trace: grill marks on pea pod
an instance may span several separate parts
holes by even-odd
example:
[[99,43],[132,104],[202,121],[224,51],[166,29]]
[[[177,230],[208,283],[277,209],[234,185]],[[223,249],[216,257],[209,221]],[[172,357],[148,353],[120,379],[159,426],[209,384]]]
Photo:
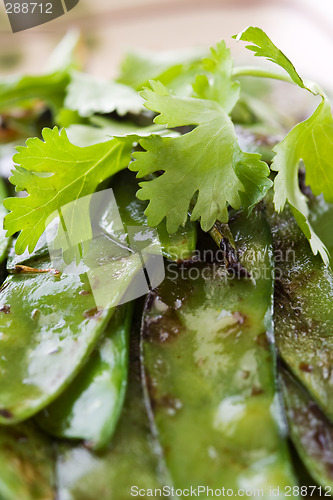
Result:
[[[271,334],[270,315],[273,292],[272,274],[266,272],[272,270],[272,245],[270,233],[262,211],[255,210],[248,219],[243,214],[236,217],[231,226],[239,251],[241,263],[256,279],[232,278],[223,264],[194,264],[199,273],[189,272],[187,276],[175,275],[176,268],[172,267],[162,285],[148,297],[141,329],[141,350],[145,387],[145,394],[150,416],[152,429],[162,448],[165,461],[174,486],[179,488],[207,484],[212,488],[222,485],[235,490],[243,484],[251,484],[251,488],[263,488],[267,496],[269,486],[296,484],[282,430],[277,418],[279,412],[274,373],[275,361],[266,339]],[[248,250],[256,249],[256,259],[249,259]],[[198,279],[190,279],[195,273]]]

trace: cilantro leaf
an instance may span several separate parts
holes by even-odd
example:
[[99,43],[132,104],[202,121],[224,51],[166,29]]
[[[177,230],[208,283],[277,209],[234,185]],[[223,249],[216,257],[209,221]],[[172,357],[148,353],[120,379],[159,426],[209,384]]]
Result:
[[202,57],[206,55],[206,51],[198,50],[188,50],[184,51],[170,51],[159,53],[144,51],[127,53],[121,65],[121,73],[117,81],[133,88],[139,90],[148,85],[150,80],[158,80],[170,89],[174,93],[178,95],[190,95],[192,92],[192,84],[199,70],[202,69]]
[[37,99],[44,101],[55,111],[59,110],[63,103],[65,96],[65,90],[70,80],[67,71],[60,71],[51,74],[34,76],[22,76],[3,79],[0,83],[0,112],[8,110],[16,106],[23,107],[26,102]]
[[118,82],[128,85],[139,90],[152,79],[158,79],[166,84],[178,76],[182,72],[186,71],[190,65],[197,62],[201,63],[201,59],[206,53],[200,50],[185,50],[183,51],[168,51],[159,53],[146,51],[135,52],[131,52],[127,54],[121,64],[121,73],[118,78]]
[[324,99],[310,118],[294,127],[288,134],[283,141],[274,148],[275,155],[271,168],[278,172],[274,182],[274,189],[275,193],[274,200],[276,211],[282,211],[286,202],[290,204],[295,218],[309,241],[314,254],[320,253],[325,263],[328,263],[328,254],[326,248],[313,230],[308,219],[309,211],[306,198],[300,190],[298,183],[298,172],[300,161],[303,160],[306,170],[306,184],[311,186],[312,191],[316,195],[323,193],[326,202],[333,202],[333,120],[329,102]]
[[240,92],[240,87],[239,83],[232,80],[232,75],[233,63],[230,55],[230,51],[226,46],[225,42],[223,41],[217,44],[216,48],[212,47],[210,57],[203,59],[203,68],[207,74],[197,75],[193,88],[195,97],[213,100],[219,103],[228,114],[232,111],[239,98]]
[[201,226],[207,232],[218,218],[222,222],[227,222],[228,218],[227,204],[237,209],[242,205],[251,206],[258,202],[265,194],[271,185],[268,166],[260,160],[260,155],[245,153],[239,147],[233,125],[228,115],[216,101],[195,98],[177,97],[171,94],[165,86],[158,82],[151,82],[152,89],[141,92],[146,101],[146,107],[159,113],[154,122],[172,127],[191,125],[196,125],[195,130],[176,138],[166,138],[155,136],[140,140],[140,144],[147,151],[135,153],[136,161],[131,164],[130,169],[138,172],[138,177],[143,177],[160,170],[165,173],[154,179],[140,184],[141,188],[138,192],[138,199],[150,200],[146,213],[149,225],[156,226],[166,217],[167,229],[169,233],[174,233],[180,225],[185,225],[191,201],[195,204],[191,216],[192,220],[201,219]]
[[75,31],[69,31],[56,47],[50,58],[48,67],[46,73],[41,75],[22,75],[4,78],[0,82],[0,112],[8,110],[15,106],[23,107],[32,100],[39,99],[45,102],[56,112],[62,107],[65,96],[65,90],[70,81],[69,72],[76,64],[75,59],[75,51],[79,41],[79,34]]
[[51,54],[48,60],[46,67],[46,73],[55,73],[59,71],[68,70],[79,67],[80,63],[77,53],[77,49],[80,43],[81,38],[80,33],[78,29],[74,28],[69,30],[57,45]]
[[271,168],[278,172],[274,182],[274,203],[277,211],[282,211],[287,201],[290,205],[294,216],[303,232],[307,238],[315,255],[319,252],[323,260],[327,264],[329,260],[328,251],[311,226],[308,217],[309,211],[306,198],[301,192],[298,182],[298,172],[301,159],[304,163],[306,170],[306,182],[311,188],[315,196],[323,193],[326,201],[333,202],[333,164],[332,160],[333,150],[333,120],[330,105],[325,95],[317,85],[311,82],[306,85],[289,59],[274,45],[266,34],[259,28],[249,27],[234,38],[252,43],[246,47],[254,52],[256,56],[264,57],[286,70],[292,81],[302,88],[314,94],[321,94],[323,100],[310,118],[294,127],[280,144],[273,149],[275,155]]
[[44,141],[37,138],[28,139],[25,146],[17,146],[18,153],[14,155],[13,160],[17,165],[9,181],[16,186],[17,191],[25,190],[29,196],[22,198],[8,198],[4,201],[4,205],[10,212],[5,218],[4,227],[7,231],[7,236],[13,235],[16,231],[21,231],[16,242],[15,249],[17,254],[22,254],[27,247],[32,252],[52,215],[62,207],[70,202],[94,192],[100,183],[104,180],[127,166],[131,158],[132,140],[125,138],[115,138],[103,143],[81,148],[70,143],[64,129],[60,131],[55,127],[51,129],[45,128],[42,133]]
[[138,142],[140,138],[156,134],[166,136],[180,136],[178,132],[170,130],[162,126],[154,124],[143,127],[139,127],[135,124],[130,122],[112,120],[108,119],[109,123],[102,127],[90,126],[89,125],[75,124],[71,125],[66,129],[67,135],[71,143],[81,147],[96,144],[102,142],[109,141],[111,137],[127,137],[131,136],[133,143]]
[[64,104],[67,108],[78,112],[80,116],[85,117],[91,116],[95,113],[101,113],[105,114],[115,111],[121,116],[129,112],[135,113],[139,113],[143,111],[143,105],[142,100],[137,92],[130,87],[119,83],[100,79],[84,73],[73,71],[71,75],[71,80],[67,88],[67,93]]
[[285,56],[281,50],[276,47],[267,35],[262,29],[255,27],[248,27],[237,35],[234,35],[232,38],[252,43],[251,45],[247,45],[246,48],[254,52],[256,56],[265,58],[283,68],[297,85],[312,92],[312,90],[306,87],[301,77],[300,77],[291,61]]

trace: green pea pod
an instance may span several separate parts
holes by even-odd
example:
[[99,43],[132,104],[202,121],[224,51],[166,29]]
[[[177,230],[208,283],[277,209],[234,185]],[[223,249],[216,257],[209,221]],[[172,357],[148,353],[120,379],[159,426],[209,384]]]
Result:
[[11,242],[11,238],[6,238],[5,233],[7,232],[3,228],[3,220],[7,212],[3,205],[3,201],[7,196],[6,188],[3,180],[0,177],[0,264],[2,264],[6,258],[8,252],[8,248]]
[[55,466],[53,445],[37,428],[31,421],[17,426],[9,427],[0,429],[0,498],[3,500],[53,500],[55,495]]
[[[58,457],[58,475],[57,479],[58,489],[58,500],[95,500],[99,498],[105,500],[128,500],[131,496],[131,487],[134,487],[133,494],[138,489],[149,489],[162,488],[165,482],[163,464],[155,449],[144,404],[138,363],[137,346],[132,351],[131,357],[128,390],[123,410],[113,438],[107,451],[97,454],[81,446],[72,446],[66,445],[60,446]],[[139,498],[148,498],[146,495]]]
[[[283,490],[285,485],[293,485],[295,481],[280,418],[280,409],[275,384],[275,361],[267,338],[272,334],[271,317],[273,290],[272,267],[272,245],[270,231],[262,213],[256,209],[248,219],[242,214],[236,215],[230,226],[239,252],[241,266],[227,270],[219,263],[180,267],[173,263],[169,264],[167,278],[147,300],[142,328],[142,359],[146,384],[146,396],[153,427],[158,436],[173,483],[178,488],[198,487],[203,484],[213,489],[224,487],[237,493],[238,489],[262,490],[263,497],[270,498],[270,488]],[[248,278],[242,278],[244,268],[252,275]]]
[[[137,181],[134,175],[128,171],[119,173],[113,185],[113,189],[122,221],[126,227],[141,225],[147,228],[147,219],[144,213],[148,203],[135,197],[139,187]],[[177,261],[190,259],[195,250],[197,237],[196,224],[188,220],[185,227],[181,227],[172,236],[166,231],[165,220],[156,227],[164,257]]]
[[323,495],[328,496],[332,493],[333,483],[333,426],[309,395],[304,389],[290,374],[283,370],[281,374],[281,379],[283,392],[291,438],[297,450],[299,455],[313,478],[323,486]]
[[49,248],[46,239],[45,233],[43,233],[42,237],[41,237],[32,253],[28,253],[28,249],[20,255],[16,254],[14,244],[9,248],[6,266],[7,267],[7,271],[11,273],[15,271],[15,266],[23,264],[28,264],[30,260],[30,262],[35,261],[41,258],[48,257],[49,255]]
[[[113,313],[115,307],[119,302],[142,266],[139,256],[134,254],[108,261],[107,267],[98,267],[99,259],[103,265],[108,254],[108,238],[100,238],[92,241],[82,266],[82,274],[62,274],[55,276],[46,270],[51,267],[47,257],[28,261],[29,266],[33,268],[32,272],[9,275],[0,290],[0,342],[1,348],[0,371],[0,423],[9,424],[26,419],[51,403],[67,387],[77,374],[100,338]],[[104,309],[97,308],[96,301],[104,298]],[[94,264],[97,268],[89,269],[89,262]],[[38,274],[38,269],[44,272]]]
[[314,256],[305,237],[299,228],[291,212],[287,209],[281,214],[276,214],[271,207],[271,221],[274,243],[276,270],[275,305],[275,335],[278,352],[292,373],[302,382],[309,392],[331,421],[333,420],[333,393],[331,380],[333,359],[333,276],[330,268],[325,266],[319,256]]
[[38,422],[44,430],[55,436],[65,438],[77,438],[84,439],[86,446],[98,450],[107,446],[116,427],[123,404],[127,385],[128,355],[129,332],[132,314],[132,305],[126,304],[118,308],[113,316],[100,345],[93,353],[87,364],[83,367],[79,374],[67,389],[49,406],[38,416]]
[[310,221],[313,228],[316,233],[323,242],[328,250],[330,254],[330,263],[332,269],[333,267],[333,233],[332,229],[333,219],[333,204],[326,202],[322,196],[310,200]]

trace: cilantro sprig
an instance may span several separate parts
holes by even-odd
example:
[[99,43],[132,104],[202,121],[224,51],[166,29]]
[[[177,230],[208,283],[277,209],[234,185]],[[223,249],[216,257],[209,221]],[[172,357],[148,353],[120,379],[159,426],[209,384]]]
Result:
[[105,142],[81,148],[70,143],[65,130],[59,131],[56,126],[53,130],[47,128],[43,130],[43,141],[37,138],[28,139],[25,147],[21,146],[17,148],[18,152],[13,157],[16,167],[9,181],[16,186],[17,191],[26,191],[28,196],[7,198],[4,202],[5,207],[11,212],[6,216],[4,227],[7,231],[7,237],[20,231],[15,247],[16,253],[21,254],[28,248],[32,252],[46,227],[57,214],[58,210],[68,203],[93,193],[102,182],[127,166],[131,157],[132,142],[125,138],[115,138]]
[[148,108],[160,113],[154,122],[172,127],[198,125],[194,130],[179,137],[167,138],[152,136],[141,140],[140,144],[148,152],[139,152],[134,155],[136,161],[131,164],[131,169],[138,172],[138,177],[145,177],[159,170],[165,172],[154,179],[140,184],[141,188],[138,193],[138,197],[143,200],[150,200],[146,213],[150,225],[155,226],[166,217],[168,231],[173,234],[179,226],[185,224],[191,203],[196,195],[191,216],[192,221],[200,219],[204,232],[210,230],[217,219],[224,223],[228,221],[228,204],[237,209],[243,206],[251,207],[261,200],[271,185],[268,165],[260,160],[260,155],[243,152],[239,147],[233,124],[224,109],[216,101],[191,98],[181,98],[171,95],[161,83],[151,82],[153,90],[147,90],[142,93]]
[[283,68],[289,74],[291,81],[303,89],[321,96],[321,101],[311,117],[295,126],[287,135],[273,150],[275,154],[271,168],[278,173],[274,181],[274,199],[275,209],[280,213],[284,208],[287,201],[300,227],[307,238],[315,255],[319,252],[323,260],[327,264],[329,259],[328,252],[326,248],[311,226],[308,216],[309,212],[307,201],[299,187],[298,174],[300,164],[302,160],[306,170],[305,184],[310,186],[315,195],[323,194],[326,202],[333,202],[333,121],[331,107],[326,95],[317,84],[310,82],[304,83],[289,59],[276,47],[261,29],[249,27],[234,38],[252,43],[246,47],[255,52],[256,56],[264,57]]
[[[146,213],[150,226],[156,226],[165,218],[168,231],[172,233],[185,224],[190,211],[192,220],[199,220],[203,230],[209,231],[217,219],[225,224],[228,220],[228,207],[251,209],[273,186],[275,210],[282,211],[288,202],[299,225],[309,241],[314,253],[318,253],[328,262],[327,250],[309,224],[309,211],[306,198],[299,188],[298,171],[302,161],[306,171],[306,181],[315,195],[323,194],[327,202],[333,202],[333,122],[329,101],[319,86],[302,78],[290,60],[281,52],[260,28],[250,27],[234,37],[248,43],[247,47],[258,57],[262,57],[280,67],[285,73],[247,66],[234,68],[230,53],[223,41],[211,50],[210,55],[202,60],[196,56],[182,58],[175,57],[150,60],[147,56],[130,56],[126,59],[118,82],[103,82],[66,69],[64,81],[60,78],[64,73],[62,69],[54,73],[47,99],[56,103],[57,108],[71,109],[81,115],[79,131],[89,131],[89,127],[101,125],[97,137],[103,137],[100,143],[80,148],[70,143],[65,131],[44,129],[42,140],[36,138],[28,140],[14,157],[16,167],[10,180],[18,190],[26,190],[26,198],[8,198],[4,204],[11,212],[4,218],[8,236],[20,231],[15,250],[20,253],[27,247],[32,251],[44,229],[49,217],[64,205],[97,190],[100,183],[118,171],[128,167],[143,179],[137,197],[149,201]],[[311,117],[295,126],[273,150],[274,157],[270,168],[257,153],[250,153],[240,148],[231,113],[239,103],[240,85],[237,79],[243,77],[271,78],[289,82],[321,98],[321,102]],[[140,113],[142,97],[146,108],[156,113],[155,125],[141,132],[131,125],[122,137],[104,138],[111,133],[106,114],[114,111],[120,115],[127,112]],[[0,104],[12,91],[15,98],[19,93],[14,84],[6,83],[2,93],[0,84]],[[139,141],[143,150],[131,155],[133,141]],[[182,135],[172,132],[179,127],[186,127]],[[158,125],[167,132],[162,135],[155,130]],[[150,80],[149,87],[136,94]]]
[[145,100],[145,106],[159,114],[154,121],[170,128],[189,125],[196,126],[191,132],[175,138],[149,137],[140,141],[140,145],[147,151],[135,154],[136,161],[129,167],[138,173],[138,177],[145,177],[159,170],[165,172],[160,176],[147,182],[141,183],[138,198],[150,201],[146,212],[149,223],[154,226],[166,218],[168,231],[172,233],[185,223],[191,204],[191,220],[200,220],[202,229],[206,231],[210,230],[217,219],[223,222],[228,222],[228,204],[236,209],[242,206],[251,207],[262,199],[272,184],[268,178],[269,170],[267,164],[261,161],[259,154],[246,153],[239,147],[233,123],[228,115],[234,107],[239,97],[239,84],[232,79],[232,60],[224,42],[220,42],[216,48],[211,48],[211,55],[203,60],[202,70],[206,73],[197,75],[193,87],[193,97],[178,97],[171,94],[165,86],[158,82],[151,81],[152,90],[147,89],[140,93]]
[[79,34],[75,31],[69,31],[57,46],[51,55],[49,63],[43,74],[39,75],[19,75],[12,77],[6,77],[0,80],[0,113],[7,112],[14,107],[23,108],[31,106],[31,102],[38,100],[46,103],[55,114],[61,109],[66,93],[66,88],[70,81],[70,74],[72,70],[78,66],[76,58],[76,51],[80,41]]

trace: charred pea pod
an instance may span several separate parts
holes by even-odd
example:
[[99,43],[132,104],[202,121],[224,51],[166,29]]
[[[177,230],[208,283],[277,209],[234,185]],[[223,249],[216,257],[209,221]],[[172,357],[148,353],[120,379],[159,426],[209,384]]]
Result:
[[83,439],[87,447],[99,450],[107,446],[115,429],[121,412],[126,391],[127,383],[129,336],[132,314],[132,304],[124,304],[115,311],[100,343],[76,378],[64,392],[49,406],[38,415],[38,423],[49,433],[57,437]]
[[331,380],[333,357],[333,311],[332,307],[333,293],[333,276],[330,268],[325,266],[319,256],[314,256],[306,239],[296,222],[291,212],[286,208],[282,214],[275,213],[272,207],[268,205],[273,236],[274,246],[276,282],[275,289],[275,337],[278,353],[288,368],[305,387],[313,398],[329,419],[333,421],[333,393]]
[[[89,446],[95,449],[103,448],[109,441],[119,416],[127,378],[126,373],[127,367],[126,363],[128,351],[126,340],[130,323],[130,312],[126,315],[120,313],[112,318],[106,338],[91,359],[77,378],[59,398],[39,415],[39,422],[48,432],[59,437],[83,438]],[[114,230],[114,222],[110,213],[106,212],[101,218],[101,226],[108,235],[116,240],[120,240],[122,244],[130,244],[126,231],[129,226],[142,227],[144,231],[149,231],[144,214],[145,203],[135,199],[135,193],[138,187],[133,174],[121,174],[121,179],[115,184],[114,193],[121,219],[125,233]],[[195,248],[196,236],[194,224],[189,223],[187,228],[179,230],[174,236],[169,236],[164,227],[159,227],[158,234],[164,255],[172,256],[177,259],[184,259],[190,257]],[[41,243],[35,252],[39,256],[48,248]],[[23,262],[15,256],[10,261],[11,267]],[[105,358],[108,351],[109,365]],[[122,380],[118,375],[122,371]],[[93,411],[90,418],[86,417]],[[104,372],[104,378],[100,375]],[[109,401],[110,405],[105,404]]]
[[0,428],[0,499],[5,500],[53,500],[55,495],[55,461],[53,444],[37,427],[33,422],[30,421],[16,426]]
[[272,305],[273,289],[272,242],[269,228],[261,211],[256,209],[248,219],[242,214],[236,215],[230,226],[236,242],[241,265],[248,270],[250,276],[246,278],[233,274],[221,264],[208,265],[204,263],[185,268],[172,263],[168,267],[167,279],[147,298],[142,326],[142,358],[145,386],[145,395],[153,431],[159,441],[174,486],[181,489],[205,484],[211,488],[229,487],[235,491],[240,488],[260,489],[268,499],[271,489],[296,484],[283,429],[280,425],[280,410],[275,381],[275,361],[269,343],[272,333]]
[[113,438],[107,450],[97,454],[82,446],[58,445],[57,483],[58,487],[58,500],[95,500],[99,498],[105,500],[127,500],[133,496],[138,495],[138,491],[151,489],[154,493],[155,488],[162,488],[167,482],[162,457],[157,453],[150,430],[148,419],[143,399],[137,342],[137,332],[133,332],[131,344],[130,367],[128,389],[123,410]]
[[309,395],[302,385],[298,382],[285,370],[281,370],[280,374],[282,387],[291,439],[299,455],[313,479],[322,485],[323,496],[331,496],[333,485],[333,425]]
[[[122,298],[135,277],[142,271],[142,265],[139,256],[135,254],[121,255],[122,248],[109,247],[110,243],[106,237],[102,237],[91,243],[79,274],[59,273],[53,268],[48,256],[33,258],[25,262],[26,266],[15,264],[13,272],[5,281],[0,290],[0,314],[1,348],[2,356],[0,362],[0,423],[11,424],[26,419],[51,403],[73,380],[96,345],[114,312],[114,308]],[[108,256],[109,260],[106,268],[102,265]],[[103,303],[100,308],[100,299]]]

